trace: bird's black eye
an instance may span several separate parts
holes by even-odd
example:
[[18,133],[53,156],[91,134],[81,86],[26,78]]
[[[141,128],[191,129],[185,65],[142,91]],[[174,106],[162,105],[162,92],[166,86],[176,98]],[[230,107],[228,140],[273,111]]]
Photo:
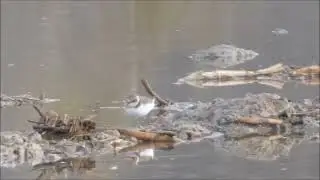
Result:
[[138,101],[137,100],[136,96],[128,96],[127,98],[127,102],[129,103],[133,103]]

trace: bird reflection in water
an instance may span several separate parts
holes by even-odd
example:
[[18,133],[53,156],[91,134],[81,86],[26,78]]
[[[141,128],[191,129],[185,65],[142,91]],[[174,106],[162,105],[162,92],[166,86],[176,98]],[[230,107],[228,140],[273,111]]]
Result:
[[143,142],[145,143],[140,143],[133,146],[124,148],[119,150],[118,153],[119,154],[125,154],[125,157],[130,159],[133,160],[133,161],[135,165],[139,165],[140,162],[144,162],[154,160],[155,158],[155,150],[170,150],[174,149],[174,143],[168,142]]

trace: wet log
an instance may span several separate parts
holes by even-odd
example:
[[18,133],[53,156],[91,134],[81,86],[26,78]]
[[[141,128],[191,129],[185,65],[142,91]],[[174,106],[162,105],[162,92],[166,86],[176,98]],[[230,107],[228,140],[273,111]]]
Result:
[[220,70],[210,71],[204,72],[206,71],[200,71],[194,72],[184,77],[179,79],[175,84],[179,84],[186,83],[194,81],[215,81],[213,80],[224,81],[237,80],[237,78],[242,78],[242,80],[248,79],[261,76],[269,76],[274,74],[277,73],[283,72],[285,69],[282,63],[279,63],[264,69],[254,70]]
[[236,120],[236,122],[244,123],[249,124],[255,125],[262,124],[279,125],[283,123],[283,121],[279,119],[266,118],[257,116],[253,116],[249,117],[241,117]]
[[133,137],[137,139],[138,140],[148,142],[175,142],[174,135],[173,133],[161,132],[144,132],[135,130],[117,129],[121,136],[122,135]]
[[320,66],[318,65],[313,65],[311,66],[310,66],[299,68],[293,70],[292,73],[294,75],[302,75],[302,76],[314,74],[319,74],[320,76]]

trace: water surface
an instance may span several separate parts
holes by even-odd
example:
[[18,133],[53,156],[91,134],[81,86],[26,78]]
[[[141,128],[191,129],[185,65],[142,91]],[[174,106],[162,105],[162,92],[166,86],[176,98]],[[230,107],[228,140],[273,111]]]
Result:
[[[207,101],[215,97],[229,98],[242,97],[248,92],[255,93],[267,92],[279,94],[293,100],[312,98],[318,95],[320,89],[316,86],[309,86],[293,83],[287,83],[282,90],[262,85],[246,85],[227,87],[216,87],[205,89],[197,89],[186,85],[178,86],[170,84],[190,72],[204,68],[189,61],[187,57],[196,50],[223,43],[232,43],[241,48],[256,50],[260,55],[250,62],[233,67],[238,68],[258,69],[280,62],[297,65],[311,65],[319,62],[319,3],[315,1],[249,1],[245,2],[237,1],[174,1],[170,2],[162,1],[155,2],[133,1],[117,2],[109,1],[60,3],[56,1],[43,2],[1,1],[1,92],[11,95],[16,95],[30,92],[35,96],[44,90],[50,97],[63,99],[63,101],[44,106],[64,113],[81,114],[80,109],[99,101],[104,105],[110,105],[113,100],[118,100],[134,90],[144,94],[143,90],[140,86],[139,79],[143,77],[150,81],[154,89],[163,96],[178,101],[198,100]],[[145,179],[160,178],[244,178],[268,177],[272,179],[293,178],[319,179],[319,145],[304,145],[293,149],[290,157],[271,162],[251,161],[236,157],[214,147],[208,143],[204,142],[197,145],[180,146],[171,151],[156,151],[157,160],[146,162],[139,166],[134,166],[128,161],[108,155],[96,157],[96,168],[85,175],[74,177],[81,178],[140,178]],[[23,107],[18,110],[14,108],[1,109],[1,130],[31,130],[30,125],[24,120],[37,118],[37,114],[29,107]],[[134,120],[117,110],[102,110],[98,120],[99,126],[115,125],[120,126],[129,126],[135,124]],[[1,177],[6,178],[35,178],[39,172],[32,172],[30,166],[24,166],[13,169],[1,169]],[[288,30],[288,35],[274,37],[272,32],[276,27]],[[116,164],[118,170],[108,170]]]

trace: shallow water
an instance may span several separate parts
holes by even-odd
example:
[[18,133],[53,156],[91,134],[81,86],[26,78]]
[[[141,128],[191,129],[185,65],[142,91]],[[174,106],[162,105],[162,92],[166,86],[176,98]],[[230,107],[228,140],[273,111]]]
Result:
[[[235,68],[259,69],[279,62],[296,65],[311,65],[319,62],[319,4],[314,1],[272,2],[257,1],[229,3],[225,1],[214,1],[192,2],[186,1],[147,3],[140,1],[88,3],[84,2],[72,3],[42,2],[32,3],[1,1],[1,92],[11,95],[23,94],[29,92],[36,96],[44,90],[49,97],[62,99],[61,102],[44,105],[48,109],[52,108],[60,112],[79,114],[84,113],[79,110],[98,101],[104,106],[111,105],[112,101],[121,99],[133,90],[143,93],[139,80],[142,76],[148,79],[155,90],[163,96],[176,101],[200,100],[205,101],[217,97],[225,98],[242,97],[248,92],[255,93],[267,92],[279,94],[293,100],[300,100],[317,96],[319,92],[319,87],[287,82],[282,90],[270,87],[256,84],[199,89],[185,85],[178,86],[170,84],[186,74],[199,69],[208,68],[191,62],[187,57],[199,49],[203,49],[215,44],[232,43],[241,48],[256,50],[260,55],[249,62],[232,67]],[[141,178],[145,179],[160,178],[259,178],[264,177],[273,179],[284,178],[304,178],[317,179],[319,175],[319,151],[318,144],[308,144],[293,148],[292,152],[288,158],[267,162],[245,160],[218,149],[206,142],[195,145],[181,145],[170,151],[155,151],[156,159],[136,166],[127,160],[110,155],[96,156],[96,167],[85,175],[73,176],[79,178]],[[23,107],[18,110],[14,108],[1,109],[1,130],[30,130],[30,125],[24,120],[37,118],[37,114],[29,107]],[[122,111],[114,110],[101,110],[98,122],[99,126],[115,125],[124,127],[134,125],[136,120],[126,116]],[[34,179],[39,173],[27,165],[13,169],[1,168],[1,178],[27,178]],[[281,36],[274,36],[272,31],[277,28],[288,29],[288,34]],[[117,170],[108,170],[115,165],[119,166]]]

